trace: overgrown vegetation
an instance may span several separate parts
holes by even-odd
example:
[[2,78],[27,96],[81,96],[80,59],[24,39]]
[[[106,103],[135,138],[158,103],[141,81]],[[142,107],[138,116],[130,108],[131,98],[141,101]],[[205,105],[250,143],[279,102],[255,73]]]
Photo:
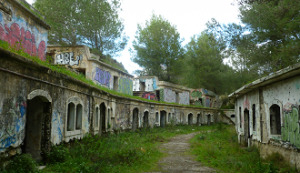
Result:
[[[47,167],[40,172],[107,172],[111,173],[116,172],[139,172],[153,170],[155,169],[157,162],[163,155],[159,150],[159,146],[162,142],[166,142],[170,138],[178,134],[185,134],[197,131],[209,129],[211,127],[181,126],[171,126],[163,128],[150,128],[139,130],[136,132],[125,132],[117,134],[107,134],[100,137],[98,136],[88,136],[81,140],[53,147],[47,158]],[[5,172],[14,172],[14,170],[19,170],[23,165],[18,162],[13,164],[15,168],[11,167]],[[30,169],[21,171],[22,172],[30,172],[31,168]],[[17,160],[23,156],[16,156]]]
[[287,172],[296,172],[298,171],[290,167],[289,167],[288,163],[284,161],[282,156],[277,153],[272,155],[265,159],[260,158],[258,149],[256,147],[248,148],[244,148],[239,145],[237,139],[236,133],[234,127],[220,124],[215,127],[216,131],[212,132],[207,132],[196,135],[192,140],[192,153],[197,156],[197,160],[206,165],[212,167],[217,168],[220,172],[245,173],[264,173]]
[[106,134],[101,136],[87,136],[81,140],[78,140],[58,146],[53,146],[51,152],[47,155],[46,164],[46,168],[40,171],[37,170],[36,164],[30,156],[26,154],[17,156],[10,163],[4,173],[19,172],[111,172],[134,172],[155,171],[159,159],[164,156],[159,149],[161,143],[166,142],[172,137],[176,135],[189,133],[198,131],[201,132],[191,140],[192,146],[192,153],[196,155],[198,161],[207,166],[215,168],[219,172],[234,172],[232,173],[243,172],[256,173],[297,172],[297,170],[290,167],[280,154],[276,153],[270,156],[266,159],[261,159],[257,148],[242,148],[237,142],[237,138],[234,127],[222,124],[218,124],[210,126],[168,126],[164,128],[152,128],[142,129],[135,132],[125,132],[117,134]]

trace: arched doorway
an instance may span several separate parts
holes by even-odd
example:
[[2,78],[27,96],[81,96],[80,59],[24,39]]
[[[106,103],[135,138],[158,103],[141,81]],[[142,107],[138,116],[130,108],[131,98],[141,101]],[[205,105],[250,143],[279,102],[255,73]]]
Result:
[[250,110],[246,109],[244,111],[244,129],[245,143],[247,146],[251,146],[249,145],[250,143],[250,124],[249,111]]
[[46,97],[42,96],[36,96],[32,98],[28,97],[27,104],[26,123],[26,127],[24,144],[24,148],[23,148],[25,153],[29,153],[36,161],[41,161],[43,160],[46,153],[50,151],[51,143],[50,138],[51,140],[51,113],[52,115],[51,104],[50,102]]
[[166,123],[166,113],[167,115],[166,111],[160,111],[160,125],[161,127],[165,127]]
[[138,108],[135,108],[133,111],[132,127],[132,130],[135,131],[138,127],[138,123],[139,119],[138,114],[139,112]]
[[207,125],[210,125],[211,123],[211,115],[209,113],[207,116]]
[[193,123],[193,114],[191,113],[189,114],[188,115],[188,125],[192,125]]
[[101,133],[99,134],[104,133],[106,132],[106,108],[105,103],[101,103],[100,106],[100,129]]
[[144,112],[143,121],[143,127],[145,128],[149,127],[149,118],[148,120],[149,116],[148,118],[149,114],[149,112],[147,111]]
[[201,125],[202,120],[201,119],[201,114],[199,114],[201,113],[197,114],[197,124],[198,126]]
[[273,104],[270,108],[270,131],[272,135],[281,135],[281,121],[280,108],[277,104]]

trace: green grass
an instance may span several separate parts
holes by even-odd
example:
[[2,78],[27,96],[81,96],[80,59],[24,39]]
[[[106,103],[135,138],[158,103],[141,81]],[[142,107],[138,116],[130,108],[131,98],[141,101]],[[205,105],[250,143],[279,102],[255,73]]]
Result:
[[192,146],[192,153],[197,156],[197,160],[207,166],[215,168],[221,172],[236,173],[240,172],[243,173],[257,173],[286,172],[298,172],[290,167],[289,167],[288,163],[284,162],[282,156],[277,153],[272,155],[265,159],[260,158],[258,149],[255,147],[248,148],[242,147],[238,144],[236,135],[234,127],[230,126],[222,125],[216,125],[214,133],[202,133],[196,136],[191,140]]
[[[99,172],[120,173],[118,172],[131,173],[155,170],[159,159],[164,156],[159,149],[160,144],[167,141],[172,137],[179,134],[185,134],[197,131],[206,130],[211,127],[181,126],[170,126],[163,128],[158,128],[137,130],[136,132],[125,132],[117,134],[109,134],[101,136],[88,136],[81,140],[53,147],[51,152],[47,156],[47,167],[41,171],[46,173],[55,172],[83,172],[90,173]],[[11,163],[10,169],[5,171],[9,173],[24,167],[21,163],[31,163],[30,159],[26,158],[25,161],[15,163]],[[26,170],[22,172],[28,172],[34,170],[33,165]],[[20,160],[18,155],[15,160]]]

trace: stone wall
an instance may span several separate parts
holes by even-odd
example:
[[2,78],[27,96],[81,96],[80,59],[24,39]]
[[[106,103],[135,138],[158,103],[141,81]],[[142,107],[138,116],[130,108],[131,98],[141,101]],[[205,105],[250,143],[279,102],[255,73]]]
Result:
[[[68,142],[74,139],[79,139],[88,134],[100,134],[105,132],[126,130],[138,128],[159,126],[174,123],[208,124],[216,122],[217,111],[214,109],[207,109],[149,102],[117,96],[108,93],[59,73],[52,71],[46,67],[40,66],[30,60],[1,49],[0,55],[1,60],[0,69],[0,152],[2,156],[12,155],[18,152],[24,152],[32,154],[37,161],[42,158],[42,154],[49,150],[49,146],[63,142]],[[188,115],[192,114],[192,119],[188,122]],[[26,126],[31,128],[26,130]]]

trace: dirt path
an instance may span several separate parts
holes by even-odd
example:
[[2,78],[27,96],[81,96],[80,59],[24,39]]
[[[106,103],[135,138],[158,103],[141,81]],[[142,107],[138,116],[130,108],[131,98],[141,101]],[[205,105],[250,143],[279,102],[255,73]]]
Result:
[[217,172],[213,169],[208,167],[202,166],[200,162],[195,161],[195,158],[189,154],[188,153],[189,149],[190,151],[190,146],[189,141],[196,133],[192,133],[190,134],[184,135],[180,135],[172,138],[169,142],[162,144],[162,149],[161,151],[167,154],[167,156],[161,159],[158,164],[158,170],[160,171],[152,172],[153,173],[189,173],[208,172],[206,173]]

